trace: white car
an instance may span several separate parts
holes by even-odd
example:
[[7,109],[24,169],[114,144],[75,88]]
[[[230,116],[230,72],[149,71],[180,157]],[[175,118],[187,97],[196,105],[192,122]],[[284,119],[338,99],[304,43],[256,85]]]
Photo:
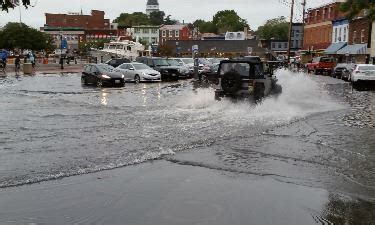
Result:
[[367,64],[357,64],[352,72],[350,76],[350,79],[353,84],[358,84],[356,83],[362,82],[375,81],[375,65]]
[[161,80],[161,73],[144,64],[140,63],[124,63],[117,67],[116,70],[124,75],[126,81],[129,81],[137,83],[142,82],[151,81],[156,82],[160,82]]
[[[175,60],[181,65],[187,66],[189,68],[190,74],[193,74],[194,72],[194,59],[192,58],[172,58]],[[199,64],[199,68],[198,71],[200,75],[203,71],[203,66],[204,66],[203,64]]]

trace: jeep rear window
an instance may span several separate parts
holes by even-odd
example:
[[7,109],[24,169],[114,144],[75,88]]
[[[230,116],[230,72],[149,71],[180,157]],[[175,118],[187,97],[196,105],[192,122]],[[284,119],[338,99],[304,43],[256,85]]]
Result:
[[240,74],[242,76],[249,76],[250,66],[250,64],[246,63],[222,63],[220,69],[220,75],[223,75],[228,72],[236,72]]

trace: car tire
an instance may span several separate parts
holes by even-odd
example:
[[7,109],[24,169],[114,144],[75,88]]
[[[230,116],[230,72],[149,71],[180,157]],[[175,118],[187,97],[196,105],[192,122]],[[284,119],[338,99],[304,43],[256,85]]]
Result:
[[103,83],[101,79],[99,79],[96,84],[97,87],[99,88],[103,87]]
[[272,95],[277,95],[281,94],[283,89],[281,85],[279,84],[275,84],[271,92]]
[[139,84],[140,83],[140,79],[139,75],[135,75],[134,79],[135,83],[135,84]]
[[253,98],[255,102],[258,102],[263,99],[265,95],[264,96],[265,87],[263,83],[257,84],[256,82],[254,89],[254,91]]
[[241,89],[242,83],[241,75],[239,73],[235,72],[227,72],[222,76],[221,85],[224,92],[224,93],[234,95]]
[[87,85],[88,84],[86,79],[83,77],[81,77],[81,83],[85,85]]

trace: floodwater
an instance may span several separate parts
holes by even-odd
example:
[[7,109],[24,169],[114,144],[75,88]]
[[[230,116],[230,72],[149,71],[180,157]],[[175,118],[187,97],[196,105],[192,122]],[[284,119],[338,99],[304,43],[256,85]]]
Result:
[[360,217],[369,224],[374,224],[375,204],[375,92],[370,90],[361,91],[353,89],[350,84],[333,78],[292,73],[280,70],[277,75],[284,91],[280,96],[267,98],[261,104],[255,105],[248,102],[234,102],[230,100],[215,101],[213,88],[196,88],[189,79],[174,83],[128,84],[123,88],[100,88],[80,86],[80,74],[51,74],[17,78],[10,76],[0,79],[0,188],[23,185],[143,163],[155,159],[164,159],[172,163],[201,167],[215,170],[273,178],[279,182],[323,189],[329,191],[331,200],[327,204],[325,220],[338,223]]

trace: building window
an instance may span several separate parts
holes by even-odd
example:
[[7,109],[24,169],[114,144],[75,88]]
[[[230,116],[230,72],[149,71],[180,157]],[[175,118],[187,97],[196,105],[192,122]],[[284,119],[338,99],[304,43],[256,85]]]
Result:
[[179,30],[175,30],[175,37],[179,37]]
[[158,30],[158,29],[153,28],[151,31],[153,34],[156,34]]
[[343,40],[344,42],[348,41],[346,40],[347,36],[347,28],[345,25],[344,29]]
[[173,31],[171,30],[169,30],[169,37],[173,37]]
[[323,20],[327,19],[326,18],[326,14],[327,8],[324,8],[323,11]]
[[149,29],[145,28],[142,30],[143,34],[148,34],[149,33]]
[[281,43],[278,43],[278,49],[281,49],[282,47]]
[[361,30],[361,43],[365,43],[365,30],[363,30],[365,29]]
[[352,39],[353,44],[356,44],[357,33],[355,30],[353,33],[353,41]]
[[334,37],[334,42],[337,42],[337,38],[338,32],[337,26],[334,31],[334,35],[335,39]]
[[284,47],[285,49],[288,48],[288,43],[284,43]]
[[340,27],[339,30],[338,41],[341,42],[342,40],[341,36],[342,38],[342,27]]
[[166,41],[166,39],[162,39],[162,43],[165,43]]
[[140,28],[135,28],[134,31],[135,34],[139,34],[140,32]]
[[[166,30],[164,30],[162,31],[162,37],[166,37]],[[163,41],[163,42],[165,42]],[[164,40],[164,39],[163,39]]]

